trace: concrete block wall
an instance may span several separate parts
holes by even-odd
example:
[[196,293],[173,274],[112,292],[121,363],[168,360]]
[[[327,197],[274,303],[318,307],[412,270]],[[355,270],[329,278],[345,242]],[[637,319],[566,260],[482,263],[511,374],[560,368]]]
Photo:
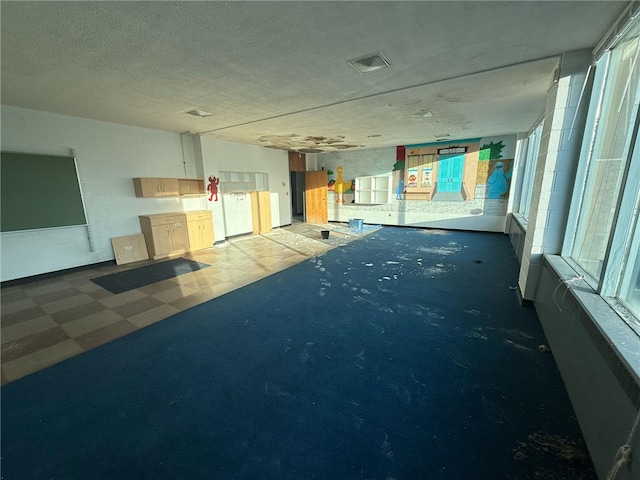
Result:
[[564,55],[557,80],[551,87],[547,99],[544,122],[532,193],[531,207],[523,253],[522,263],[518,282],[523,298],[533,300],[540,272],[543,253],[559,254],[562,248],[569,209],[583,137],[591,89],[590,79],[587,75],[591,61],[590,51],[579,51]]
[[[600,479],[610,479],[609,475],[619,448],[627,442],[640,408],[640,380],[631,366],[640,366],[640,339],[632,333],[603,299],[584,284],[578,285],[574,288],[561,286],[560,280],[573,278],[574,272],[561,257],[545,255],[542,264],[539,285],[534,303],[554,358],[558,366],[578,420],[596,470]],[[638,480],[640,474],[640,435],[639,431],[631,440],[632,454],[630,464],[622,465],[614,480]]]

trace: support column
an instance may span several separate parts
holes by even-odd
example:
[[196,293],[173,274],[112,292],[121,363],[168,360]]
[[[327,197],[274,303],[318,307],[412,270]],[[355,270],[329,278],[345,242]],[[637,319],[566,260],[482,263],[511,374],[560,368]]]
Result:
[[557,80],[552,85],[548,93],[543,127],[533,187],[529,220],[524,245],[519,279],[518,283],[522,297],[527,300],[534,300],[540,272],[543,253],[560,255],[564,237],[570,202],[572,196],[592,87],[593,69],[587,78],[592,58],[590,51],[583,50],[564,53],[556,75]]

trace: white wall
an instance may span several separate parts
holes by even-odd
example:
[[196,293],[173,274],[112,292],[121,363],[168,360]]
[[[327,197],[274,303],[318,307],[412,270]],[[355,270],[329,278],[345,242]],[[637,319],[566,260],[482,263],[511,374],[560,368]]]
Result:
[[[244,145],[218,139],[212,136],[201,136],[199,139],[205,178],[212,176],[219,176],[219,171],[254,172],[261,172],[268,173],[269,179],[269,191],[277,195],[278,200],[279,224],[273,226],[291,225],[291,202],[288,153],[285,151],[249,145]],[[219,194],[220,202],[213,202],[215,240],[219,241],[238,232],[234,231],[227,233],[225,226],[222,203],[223,199]]]
[[205,177],[217,174],[217,170],[264,171],[269,172],[271,189],[279,194],[281,224],[291,224],[289,188],[288,159],[286,152],[220,141],[206,136],[202,146],[199,137],[122,125],[19,108],[3,105],[1,109],[1,139],[3,151],[61,155],[68,155],[75,149],[89,228],[75,227],[4,233],[0,234],[1,269],[0,280],[5,281],[114,259],[110,238],[141,233],[138,215],[154,213],[208,209],[213,210],[216,241],[225,239],[222,209],[204,197],[166,198],[160,199],[135,197],[132,177],[149,177],[202,178],[203,169]]
[[324,164],[325,170],[334,172],[333,178],[336,179],[336,170],[337,166],[343,166],[343,179],[346,181],[354,179],[359,176],[366,176],[390,174],[396,161],[396,147],[383,148],[349,151],[350,152],[337,152],[317,154],[316,160],[318,171]]
[[110,239],[114,237],[140,233],[138,214],[188,210],[204,207],[202,198],[176,199],[158,199],[136,198],[132,178],[143,176],[176,177],[195,176],[194,155],[183,156],[182,142],[179,134],[132,127],[6,106],[2,106],[1,117],[2,150],[31,153],[69,155],[71,150],[75,150],[89,228],[78,227],[6,233],[1,234],[2,269],[0,274],[3,281],[114,259]]

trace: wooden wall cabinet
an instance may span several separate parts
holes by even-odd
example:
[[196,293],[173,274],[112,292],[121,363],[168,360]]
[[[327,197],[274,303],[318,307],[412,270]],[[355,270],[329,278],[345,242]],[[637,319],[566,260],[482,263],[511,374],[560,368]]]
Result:
[[157,178],[133,178],[135,193],[137,197],[175,197],[185,195],[202,195],[207,194],[203,180],[199,179]]
[[204,181],[200,179],[178,179],[179,195],[201,195],[206,194],[205,186],[204,185]]
[[211,211],[199,211],[197,212],[187,212],[186,214],[189,245],[189,250],[198,250],[210,247],[214,244],[214,232],[212,220],[212,215]]
[[161,214],[145,215],[139,216],[142,233],[144,234],[147,247],[150,257],[155,260],[177,254],[185,253],[189,248],[189,244],[186,217],[185,213],[174,213],[172,214]]
[[155,197],[178,196],[179,190],[178,179],[170,178],[133,178],[136,197]]

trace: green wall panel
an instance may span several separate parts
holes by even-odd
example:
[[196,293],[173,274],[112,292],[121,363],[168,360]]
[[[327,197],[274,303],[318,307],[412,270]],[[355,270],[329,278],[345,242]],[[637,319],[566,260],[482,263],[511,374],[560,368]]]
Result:
[[0,223],[2,232],[80,225],[87,224],[74,158],[68,157],[2,152],[0,161],[1,191],[0,189],[1,212]]

